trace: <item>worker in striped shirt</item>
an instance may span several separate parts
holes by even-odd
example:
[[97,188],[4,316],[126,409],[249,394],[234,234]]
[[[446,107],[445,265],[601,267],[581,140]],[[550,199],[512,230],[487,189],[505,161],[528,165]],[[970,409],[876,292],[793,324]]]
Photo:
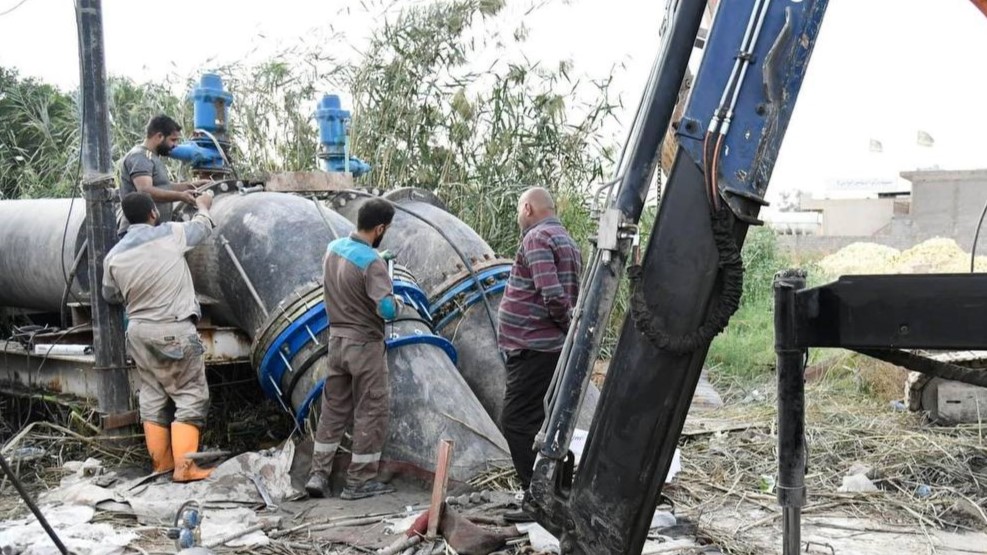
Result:
[[[554,201],[545,188],[531,188],[523,193],[518,202],[518,224],[522,232],[522,238],[499,309],[498,346],[506,355],[507,381],[501,425],[509,446],[513,462],[524,490],[529,488],[535,461],[534,440],[545,418],[543,402],[560,356],[578,294],[581,265],[581,251],[556,216]],[[534,520],[522,502],[522,510],[504,516],[515,522]]]

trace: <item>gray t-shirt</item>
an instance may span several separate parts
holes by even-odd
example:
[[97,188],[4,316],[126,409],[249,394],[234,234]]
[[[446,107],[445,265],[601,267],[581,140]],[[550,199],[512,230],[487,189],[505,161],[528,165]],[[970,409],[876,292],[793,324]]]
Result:
[[[172,186],[167,169],[160,157],[146,148],[142,143],[132,148],[122,160],[120,172],[120,198],[137,190],[133,179],[140,176],[151,176],[153,187],[172,190]],[[166,222],[172,220],[172,203],[167,202],[163,203],[156,203],[161,222]],[[122,210],[118,207],[117,214],[118,234],[123,234],[129,228],[129,223],[123,215]]]

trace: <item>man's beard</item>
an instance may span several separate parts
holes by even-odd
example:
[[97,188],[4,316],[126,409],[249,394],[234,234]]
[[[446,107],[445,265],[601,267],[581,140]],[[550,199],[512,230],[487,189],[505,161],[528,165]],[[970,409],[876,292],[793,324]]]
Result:
[[168,145],[164,143],[157,145],[155,152],[160,156],[168,156],[173,148]]
[[380,244],[382,243],[383,235],[379,235],[374,241],[372,245],[373,248],[375,249],[379,248]]

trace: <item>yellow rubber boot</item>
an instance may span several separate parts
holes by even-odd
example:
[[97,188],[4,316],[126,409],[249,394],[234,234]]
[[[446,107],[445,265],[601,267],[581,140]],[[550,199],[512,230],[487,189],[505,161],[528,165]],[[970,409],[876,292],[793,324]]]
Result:
[[187,458],[188,454],[197,452],[199,444],[199,430],[197,426],[190,424],[178,422],[173,422],[171,426],[171,439],[174,456],[174,465],[173,482],[187,482],[205,479],[211,474],[212,470],[199,468],[193,461]]
[[152,467],[154,473],[166,472],[174,469],[174,461],[172,450],[170,427],[152,422],[144,422],[143,426],[147,448],[152,460]]

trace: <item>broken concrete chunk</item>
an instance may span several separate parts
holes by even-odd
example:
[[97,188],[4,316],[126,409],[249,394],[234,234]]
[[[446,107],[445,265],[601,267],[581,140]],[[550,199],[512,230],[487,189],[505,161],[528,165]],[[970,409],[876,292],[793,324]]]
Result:
[[560,548],[558,539],[536,522],[520,524],[516,526],[519,532],[528,534],[529,539],[531,546],[536,552],[559,553]]

